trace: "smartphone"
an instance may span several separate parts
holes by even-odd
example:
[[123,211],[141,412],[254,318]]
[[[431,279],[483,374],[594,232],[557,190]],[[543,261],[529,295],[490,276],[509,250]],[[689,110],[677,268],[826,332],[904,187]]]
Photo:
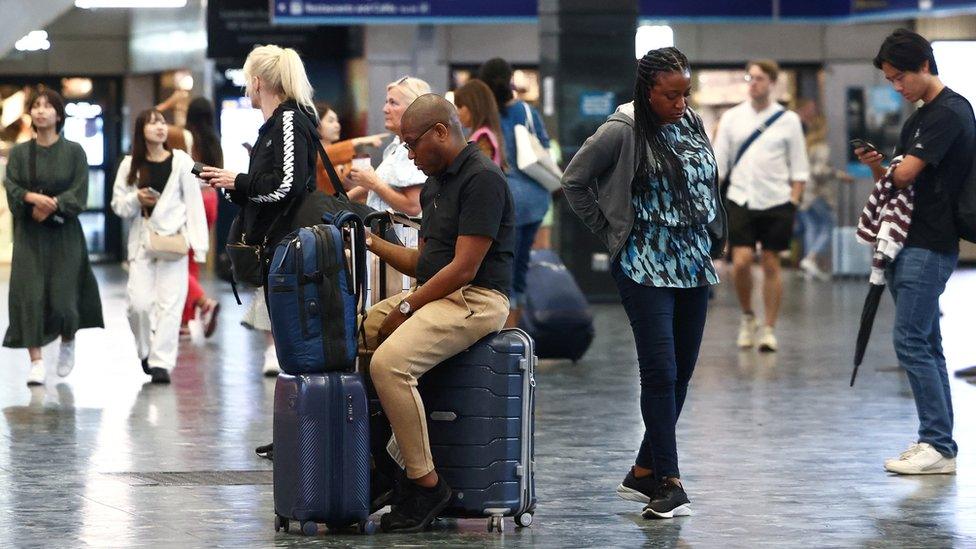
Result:
[[196,176],[200,177],[205,166],[203,163],[197,162],[196,162],[191,169],[191,173]]
[[886,157],[876,146],[869,142],[865,140],[859,138],[855,138],[850,140],[850,145],[855,149],[861,148],[870,151],[878,152],[882,157]]
[[146,187],[146,188],[151,195],[158,199],[161,195],[159,191],[155,189],[150,187]]

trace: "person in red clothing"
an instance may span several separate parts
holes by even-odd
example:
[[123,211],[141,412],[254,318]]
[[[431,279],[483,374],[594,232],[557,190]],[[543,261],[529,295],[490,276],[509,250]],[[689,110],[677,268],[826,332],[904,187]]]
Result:
[[[199,97],[192,100],[187,107],[185,128],[171,126],[167,142],[170,147],[184,150],[189,153],[193,160],[209,166],[223,167],[222,152],[214,124],[214,110],[209,100]],[[199,282],[199,264],[193,260],[193,250],[190,250],[189,273],[189,286],[181,323],[181,334],[189,334],[188,323],[199,315],[205,337],[211,337],[215,330],[220,307],[219,302],[207,296]],[[216,220],[218,199],[216,191],[207,185],[203,185],[201,190],[208,229],[211,231]]]

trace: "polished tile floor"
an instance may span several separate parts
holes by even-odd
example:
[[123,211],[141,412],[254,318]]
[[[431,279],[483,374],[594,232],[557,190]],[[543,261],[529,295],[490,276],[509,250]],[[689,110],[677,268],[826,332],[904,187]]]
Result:
[[[29,390],[24,383],[28,365],[25,351],[0,349],[0,362],[7,372],[0,387],[0,547],[243,547],[309,545],[343,547],[369,546],[654,547],[976,547],[976,386],[953,378],[960,457],[958,475],[917,478],[890,477],[881,470],[882,459],[900,452],[914,436],[915,411],[905,376],[896,369],[890,341],[892,306],[886,295],[865,364],[855,388],[847,387],[854,338],[866,281],[809,282],[788,276],[778,355],[739,352],[732,346],[739,319],[729,284],[721,287],[712,306],[699,365],[679,428],[681,466],[695,515],[671,521],[643,521],[639,505],[617,499],[613,491],[631,463],[642,430],[638,413],[635,356],[630,329],[619,305],[596,306],[598,338],[580,363],[543,362],[538,373],[537,483],[540,502],[534,526],[517,531],[509,520],[503,535],[486,533],[483,521],[442,521],[432,532],[416,536],[320,536],[314,541],[272,530],[272,494],[268,472],[227,474],[223,480],[189,478],[174,486],[136,473],[267,470],[270,463],[255,458],[252,447],[269,440],[273,382],[259,376],[262,339],[236,324],[241,312],[228,292],[220,295],[224,308],[220,328],[212,340],[184,342],[171,387],[150,386],[141,372],[124,314],[124,273],[116,266],[98,267],[107,327],[79,334],[77,370],[64,382]],[[945,347],[951,370],[976,364],[972,311],[976,310],[976,271],[955,274],[943,299]],[[7,269],[0,271],[0,329],[6,329]],[[45,349],[52,368],[57,346]]]

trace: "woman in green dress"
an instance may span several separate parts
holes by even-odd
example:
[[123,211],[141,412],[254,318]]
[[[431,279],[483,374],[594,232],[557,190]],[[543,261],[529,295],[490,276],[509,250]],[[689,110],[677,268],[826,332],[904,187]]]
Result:
[[102,309],[97,284],[88,259],[87,243],[77,215],[86,208],[88,188],[88,166],[85,152],[79,144],[66,140],[60,135],[65,119],[64,101],[54,90],[42,89],[34,93],[28,104],[36,139],[16,145],[10,152],[4,184],[14,221],[14,241],[9,290],[9,325],[3,343],[5,347],[28,349],[31,365],[27,382],[28,386],[44,384],[46,373],[40,348],[61,337],[57,374],[66,377],[74,367],[74,339],[76,330],[103,326]]

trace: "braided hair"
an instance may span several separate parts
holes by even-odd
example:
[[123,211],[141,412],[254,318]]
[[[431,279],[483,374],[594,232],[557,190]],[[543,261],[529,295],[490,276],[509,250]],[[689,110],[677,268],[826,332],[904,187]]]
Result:
[[684,220],[690,220],[694,214],[686,176],[680,161],[675,153],[665,140],[659,118],[652,109],[648,98],[650,90],[656,85],[659,74],[675,72],[687,72],[691,69],[687,57],[679,50],[673,47],[649,50],[638,62],[634,96],[635,132],[635,157],[636,175],[634,181],[643,183],[653,175],[664,182],[674,199],[674,203]]

